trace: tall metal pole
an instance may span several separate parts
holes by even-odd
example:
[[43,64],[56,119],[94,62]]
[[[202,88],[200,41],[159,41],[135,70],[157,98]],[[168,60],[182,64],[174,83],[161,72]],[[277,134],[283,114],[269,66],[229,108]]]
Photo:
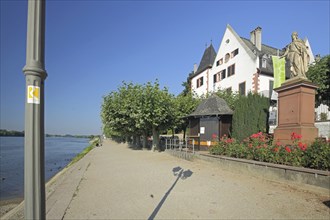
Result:
[[26,59],[26,64],[23,69],[26,79],[26,93],[25,116],[25,152],[24,156],[25,164],[24,190],[25,208],[25,219],[45,219],[45,188],[44,165],[44,81],[47,76],[44,65],[45,24],[45,0],[28,0],[27,42]]

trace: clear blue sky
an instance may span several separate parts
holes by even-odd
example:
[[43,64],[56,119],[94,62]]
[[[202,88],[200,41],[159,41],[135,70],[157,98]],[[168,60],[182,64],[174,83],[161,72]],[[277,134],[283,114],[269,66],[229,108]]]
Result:
[[[45,65],[48,76],[45,82],[45,125],[46,133],[55,134],[97,134],[101,132],[100,108],[103,96],[116,89],[125,81],[141,84],[158,79],[162,86],[168,87],[170,92],[176,95],[183,90],[182,83],[193,68],[194,63],[199,63],[206,45],[212,40],[215,50],[217,51],[227,24],[231,25],[240,36],[249,38],[249,33],[258,26],[262,27],[262,43],[281,49],[291,41],[291,33],[296,30],[301,38],[308,37],[314,54],[329,55],[329,0],[323,1],[138,1],[76,1],[48,0],[46,6],[46,60]],[[25,64],[27,9],[27,0],[1,0],[1,103],[0,128],[12,130],[24,130],[25,79],[22,69]]]

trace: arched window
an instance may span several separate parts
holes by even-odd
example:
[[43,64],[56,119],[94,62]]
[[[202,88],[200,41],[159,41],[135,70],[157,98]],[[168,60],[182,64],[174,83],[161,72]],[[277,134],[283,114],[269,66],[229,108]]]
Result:
[[230,54],[228,52],[225,56],[225,63],[227,63],[228,62],[230,58]]

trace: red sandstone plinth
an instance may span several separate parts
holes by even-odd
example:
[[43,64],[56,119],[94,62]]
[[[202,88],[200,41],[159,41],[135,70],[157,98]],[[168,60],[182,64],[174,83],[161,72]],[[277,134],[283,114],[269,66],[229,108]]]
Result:
[[291,137],[292,132],[302,135],[302,141],[307,143],[313,142],[318,135],[318,130],[315,126],[314,110],[315,102],[315,94],[317,86],[307,79],[299,79],[292,79],[287,81],[281,85],[281,87],[274,89],[278,94],[278,125],[274,132],[274,140],[279,141],[284,144],[292,144]]

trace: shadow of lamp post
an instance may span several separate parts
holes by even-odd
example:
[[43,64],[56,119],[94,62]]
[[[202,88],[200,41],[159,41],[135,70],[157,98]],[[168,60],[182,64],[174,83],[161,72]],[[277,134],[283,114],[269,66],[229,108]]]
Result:
[[172,171],[174,176],[177,176],[176,180],[174,182],[167,192],[165,194],[157,206],[154,210],[152,214],[149,216],[148,220],[153,220],[156,216],[159,211],[167,198],[177,183],[179,179],[185,180],[191,176],[192,176],[193,172],[188,169],[189,170],[184,170],[184,169],[180,167],[176,167],[172,169]]

